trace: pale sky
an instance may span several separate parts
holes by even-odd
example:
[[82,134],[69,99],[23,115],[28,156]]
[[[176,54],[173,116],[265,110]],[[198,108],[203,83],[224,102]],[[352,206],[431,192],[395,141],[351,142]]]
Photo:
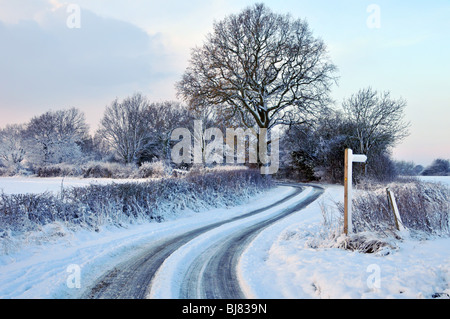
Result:
[[[191,48],[201,45],[214,22],[257,2],[263,2],[275,12],[289,13],[294,17],[308,20],[315,36],[322,38],[327,45],[332,60],[339,68],[339,85],[333,88],[332,96],[340,106],[342,99],[368,86],[380,91],[389,90],[394,98],[404,98],[407,102],[406,119],[411,122],[411,135],[394,149],[394,159],[411,160],[426,166],[435,158],[450,158],[450,0],[419,1],[385,0],[269,0],[264,1],[226,0],[170,0],[166,1],[144,0],[0,0],[0,128],[9,123],[24,123],[36,115],[52,110],[76,107],[84,112],[92,130],[96,129],[105,109],[116,97],[120,99],[140,91],[153,101],[176,100],[174,85],[180,78],[188,63]],[[80,7],[80,28],[69,28],[67,23],[74,16],[66,10],[71,3]]]

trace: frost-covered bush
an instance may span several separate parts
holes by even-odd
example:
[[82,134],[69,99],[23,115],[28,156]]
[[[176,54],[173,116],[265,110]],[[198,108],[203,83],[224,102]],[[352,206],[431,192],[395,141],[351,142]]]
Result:
[[146,162],[141,165],[138,170],[138,177],[141,178],[161,178],[166,176],[167,168],[164,163],[163,161],[158,161],[156,162]]
[[[313,233],[307,233],[306,248],[338,248],[366,253],[388,254],[389,250],[398,248],[398,240],[405,234],[397,231],[393,214],[387,196],[386,187],[394,193],[402,222],[413,238],[425,239],[435,236],[446,237],[450,236],[449,187],[443,184],[423,182],[414,178],[405,178],[390,184],[381,184],[376,182],[366,181],[363,185],[359,184],[354,196],[352,218],[353,234],[343,235],[344,221],[344,204],[340,202],[330,205],[320,204],[323,218],[321,227]],[[305,235],[304,231],[298,230],[292,237]]]
[[210,173],[218,173],[231,172],[235,172],[249,170],[249,168],[248,167],[243,165],[239,166],[233,165],[226,165],[218,166],[206,167],[202,165],[193,165],[187,172],[187,176],[193,176],[204,175]]
[[441,183],[414,182],[414,183],[392,185],[390,189],[394,192],[402,220],[406,227],[416,230],[435,235],[442,235],[446,236],[450,235],[450,211],[449,207],[450,199],[449,187]]
[[14,194],[10,195],[0,194],[0,228],[5,229],[9,229],[20,232],[25,231],[36,230],[38,226],[46,225],[55,221],[72,221],[75,225],[77,222],[77,206],[73,203],[61,200],[61,198],[50,193],[45,193],[41,194]]
[[13,167],[0,167],[0,176],[15,176],[17,173],[17,169]]
[[61,177],[65,176],[91,178],[115,178],[113,179],[135,178],[139,177],[139,174],[137,166],[133,164],[124,164],[112,162],[92,161],[90,162],[77,164],[71,163],[64,163],[44,165],[33,165],[32,170],[37,177]]
[[114,179],[123,178],[130,178],[134,177],[137,173],[137,169],[136,165],[132,164],[127,164],[104,162],[90,162],[82,166],[83,177],[88,178],[116,178]]

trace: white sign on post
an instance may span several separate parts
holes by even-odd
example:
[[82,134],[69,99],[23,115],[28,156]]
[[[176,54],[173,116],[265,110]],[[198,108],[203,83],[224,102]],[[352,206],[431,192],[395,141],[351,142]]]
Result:
[[344,197],[344,233],[347,235],[353,232],[352,223],[352,167],[353,162],[365,163],[367,160],[367,155],[361,155],[353,154],[353,151],[350,149],[345,149],[345,167],[344,186],[345,190]]

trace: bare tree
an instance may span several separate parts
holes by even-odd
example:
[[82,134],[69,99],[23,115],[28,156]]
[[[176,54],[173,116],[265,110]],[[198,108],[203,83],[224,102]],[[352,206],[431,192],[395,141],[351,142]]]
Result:
[[286,176],[292,177],[296,176],[305,180],[319,178],[325,181],[336,183],[344,181],[344,152],[346,147],[368,155],[368,165],[359,164],[354,166],[355,173],[353,175],[354,180],[358,181],[365,176],[384,183],[396,178],[395,164],[391,157],[392,135],[387,139],[382,138],[387,130],[381,130],[374,134],[379,140],[374,138],[369,144],[369,150],[360,150],[361,144],[358,138],[361,134],[362,126],[355,118],[339,110],[335,110],[319,118],[313,125],[293,125],[285,134],[282,145],[287,155],[286,158],[287,166],[283,167]]
[[116,152],[125,163],[131,163],[136,162],[138,154],[146,143],[149,136],[149,124],[145,112],[149,106],[148,100],[141,93],[137,93],[132,96],[126,98],[121,102],[117,99],[109,106],[106,109],[98,131],[98,134],[112,150]]
[[[410,124],[404,120],[404,111],[407,104],[403,99],[395,99],[391,98],[390,92],[386,92],[380,93],[370,87],[361,90],[343,102],[343,107],[349,120],[356,126],[352,138],[356,140],[359,146],[359,153],[369,155],[368,163],[370,166],[371,155],[377,153],[381,150],[386,150],[394,145],[409,135],[408,129]],[[365,171],[367,174],[367,165],[364,165]]]
[[280,124],[288,124],[304,122],[310,115],[315,113],[328,102],[328,94],[332,84],[335,79],[332,75],[337,69],[330,61],[323,41],[314,37],[306,21],[293,19],[290,15],[275,14],[263,4],[257,4],[236,15],[230,15],[223,20],[214,24],[214,31],[209,35],[203,46],[193,49],[190,64],[177,86],[178,94],[194,109],[204,108],[210,105],[216,106],[216,113],[229,117],[239,117],[241,122],[249,128],[256,127],[270,129]]
[[24,125],[7,125],[4,129],[0,130],[0,163],[9,168],[15,170],[17,170],[25,158],[26,152],[26,148],[23,137]]
[[74,107],[68,110],[50,111],[33,118],[27,125],[24,135],[30,151],[30,162],[37,164],[51,164],[65,162],[65,161],[72,162],[81,156],[81,152],[80,145],[88,134],[88,127],[86,123],[84,114]]
[[164,101],[166,102],[152,103],[144,110],[144,116],[147,122],[148,139],[140,153],[140,162],[147,161],[157,158],[161,160],[165,160],[168,164],[170,162],[171,154],[171,147],[173,143],[171,140],[173,130],[182,127],[186,128],[192,126],[192,122],[194,119],[188,109],[179,102],[171,101]]

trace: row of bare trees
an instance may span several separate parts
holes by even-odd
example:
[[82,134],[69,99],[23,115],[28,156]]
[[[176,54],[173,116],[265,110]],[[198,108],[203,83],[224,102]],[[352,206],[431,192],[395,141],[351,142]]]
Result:
[[77,109],[71,107],[71,109],[55,111],[49,111],[39,116],[34,117],[26,124],[20,124],[9,125],[0,131],[0,163],[14,172],[20,170],[24,162],[28,162],[30,166],[37,165],[44,165],[53,163],[72,162],[82,156],[83,148],[84,143],[89,139],[88,127],[86,123],[84,114]]
[[367,163],[354,167],[358,173],[356,177],[368,177],[380,180],[389,180],[395,178],[398,172],[394,162],[391,158],[391,151],[393,147],[408,135],[409,124],[404,119],[404,110],[407,103],[402,99],[395,99],[391,97],[389,92],[378,92],[370,87],[359,91],[344,101],[339,109],[331,109],[326,113],[316,119],[313,124],[296,125],[289,128],[286,132],[284,143],[284,148],[287,152],[285,164],[288,172],[293,169],[299,178],[308,180],[323,178],[333,182],[343,181],[344,159],[343,153],[346,148],[351,148],[357,153],[368,155]]
[[114,151],[124,163],[140,163],[157,159],[170,161],[171,139],[171,135],[173,130],[180,127],[190,127],[194,118],[191,112],[178,102],[170,102],[150,103],[148,99],[140,93],[137,93],[132,96],[125,98],[122,102],[116,99],[111,105],[106,108],[104,115],[97,133],[97,136],[106,151]]
[[385,169],[389,163],[389,150],[407,135],[408,124],[404,120],[405,100],[392,98],[389,92],[378,92],[371,88],[363,89],[343,102],[341,110],[337,111],[331,107],[330,91],[337,79],[336,75],[337,68],[331,61],[324,42],[313,35],[306,21],[287,15],[275,13],[263,4],[257,4],[215,23],[202,46],[193,49],[190,62],[180,81],[176,85],[178,96],[186,105],[176,102],[151,103],[144,95],[137,93],[122,100],[115,99],[106,109],[95,137],[90,138],[83,114],[75,109],[46,113],[21,126],[9,126],[0,132],[1,145],[0,156],[3,164],[19,165],[25,160],[38,164],[48,164],[74,160],[94,154],[103,158],[115,156],[124,163],[140,163],[157,159],[170,161],[171,133],[175,128],[191,128],[195,119],[201,118],[206,126],[252,128],[257,133],[259,129],[277,130],[284,134],[283,150],[285,162],[288,167],[307,174],[309,178],[316,178],[318,170],[326,171],[328,176],[338,179],[343,150],[347,147],[368,155],[369,161],[364,171],[366,175],[377,166]]
[[22,169],[36,171],[39,167],[63,163],[78,164],[91,160],[113,160],[125,163],[140,163],[157,159],[170,161],[171,131],[178,127],[187,127],[193,120],[192,113],[178,102],[170,102],[152,103],[139,92],[121,101],[115,99],[105,110],[103,118],[96,133],[91,137],[84,113],[75,108],[65,110],[49,111],[39,116],[33,117],[28,123],[9,125],[0,130],[0,166],[7,168],[9,174],[16,174]]

